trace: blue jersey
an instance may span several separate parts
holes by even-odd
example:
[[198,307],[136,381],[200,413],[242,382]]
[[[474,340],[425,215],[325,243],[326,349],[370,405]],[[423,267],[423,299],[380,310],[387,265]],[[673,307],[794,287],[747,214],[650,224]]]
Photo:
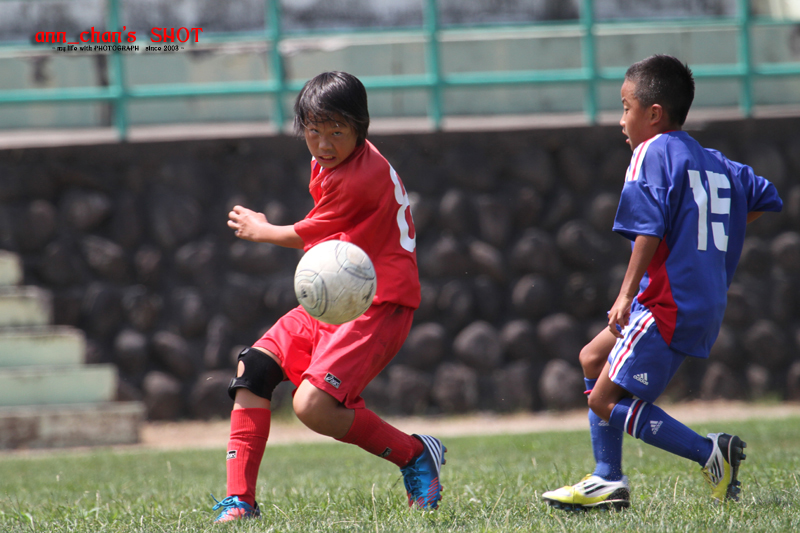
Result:
[[651,311],[660,333],[670,348],[688,355],[706,358],[718,334],[727,303],[727,292],[740,257],[745,235],[747,213],[755,211],[780,211],[783,205],[775,187],[768,180],[754,174],[752,168],[729,160],[717,151],[705,149],[684,131],[675,131],[657,135],[639,145],[634,151],[627,173],[613,229],[632,241],[640,234],[662,238],[641,282],[637,300]]

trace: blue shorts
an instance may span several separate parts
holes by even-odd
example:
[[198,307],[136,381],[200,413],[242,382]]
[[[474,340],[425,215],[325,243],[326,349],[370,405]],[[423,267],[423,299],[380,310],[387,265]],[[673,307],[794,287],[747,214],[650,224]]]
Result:
[[611,381],[619,385],[634,395],[648,402],[654,402],[662,393],[684,360],[686,356],[673,350],[666,344],[657,327],[653,316],[649,309],[634,301],[629,324],[623,331],[623,338],[618,340],[609,355],[608,360],[610,366],[609,377]]

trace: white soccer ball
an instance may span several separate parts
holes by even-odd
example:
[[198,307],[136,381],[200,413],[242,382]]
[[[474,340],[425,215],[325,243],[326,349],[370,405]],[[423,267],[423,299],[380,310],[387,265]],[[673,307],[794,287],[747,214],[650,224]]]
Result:
[[336,325],[351,321],[362,315],[370,306],[376,291],[377,281],[376,272],[368,255],[358,245],[338,240],[329,240],[316,245],[306,252],[299,262],[295,273],[294,282],[295,293],[299,302],[311,316],[325,323]]

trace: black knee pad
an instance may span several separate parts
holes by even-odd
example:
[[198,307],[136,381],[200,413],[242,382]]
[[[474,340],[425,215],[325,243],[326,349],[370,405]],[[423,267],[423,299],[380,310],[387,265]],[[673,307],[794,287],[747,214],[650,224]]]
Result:
[[229,396],[235,401],[236,389],[243,388],[248,390],[260,397],[271,400],[274,389],[284,378],[284,373],[282,369],[274,359],[261,351],[248,347],[239,354],[238,361],[244,363],[244,371],[242,375],[232,379],[228,389]]

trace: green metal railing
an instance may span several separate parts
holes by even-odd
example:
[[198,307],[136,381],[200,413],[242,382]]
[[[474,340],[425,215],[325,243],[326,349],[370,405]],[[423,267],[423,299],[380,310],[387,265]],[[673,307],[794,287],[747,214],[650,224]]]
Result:
[[[622,81],[626,68],[598,66],[596,58],[597,31],[674,27],[711,28],[736,28],[738,41],[737,63],[692,66],[696,79],[737,79],[741,85],[740,107],[743,116],[751,116],[753,109],[753,80],[758,78],[800,75],[800,63],[768,63],[754,66],[751,53],[751,28],[754,24],[765,25],[791,24],[791,22],[752,18],[748,0],[737,0],[737,14],[733,17],[652,21],[632,20],[597,23],[594,18],[594,0],[581,0],[579,21],[517,25],[512,28],[557,27],[578,32],[581,37],[581,64],[580,68],[443,73],[440,55],[441,36],[464,30],[496,30],[512,26],[486,25],[443,28],[438,21],[438,0],[424,0],[424,19],[422,27],[386,31],[320,30],[283,32],[281,22],[281,0],[265,0],[265,30],[258,32],[244,32],[203,36],[204,42],[260,41],[269,43],[272,79],[261,81],[132,85],[126,83],[124,53],[110,52],[108,87],[91,87],[0,91],[0,104],[23,104],[53,102],[110,102],[114,109],[114,124],[122,140],[126,138],[128,127],[127,103],[136,100],[219,96],[268,95],[274,102],[274,121],[281,129],[285,123],[284,95],[299,91],[305,81],[286,79],[280,43],[286,39],[319,35],[341,34],[378,35],[388,31],[419,37],[425,41],[425,73],[384,76],[362,76],[361,80],[369,91],[425,89],[429,96],[428,115],[435,128],[440,129],[444,117],[443,94],[446,89],[470,87],[502,87],[547,84],[581,84],[585,89],[584,111],[589,122],[595,123],[598,117],[597,86],[602,81]],[[120,0],[108,0],[107,24],[109,32],[120,28]]]

